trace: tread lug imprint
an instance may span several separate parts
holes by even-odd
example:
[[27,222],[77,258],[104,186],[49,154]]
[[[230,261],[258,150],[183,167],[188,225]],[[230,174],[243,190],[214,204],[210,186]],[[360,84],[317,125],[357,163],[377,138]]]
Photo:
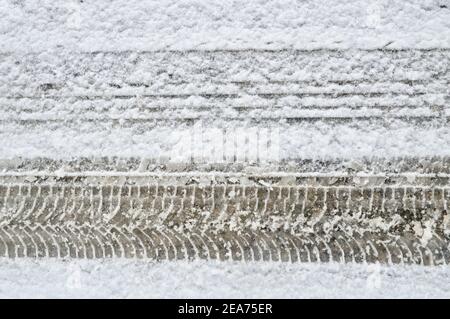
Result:
[[[128,258],[147,258],[155,260],[174,259],[213,259],[242,261],[321,262],[396,263],[431,265],[447,265],[450,261],[449,244],[448,199],[449,189],[448,185],[426,186],[431,177],[422,177],[422,183],[411,185],[381,184],[360,186],[352,184],[351,179],[340,178],[339,186],[329,186],[329,178],[317,176],[313,185],[309,185],[301,179],[297,179],[297,184],[262,185],[254,181],[258,178],[239,174],[239,186],[228,184],[187,185],[179,175],[175,184],[160,186],[150,175],[134,176],[134,186],[108,184],[108,177],[98,174],[95,185],[58,181],[50,175],[40,183],[26,184],[18,178],[10,179],[0,186],[1,203],[0,230],[0,256],[8,257],[103,258],[121,257]],[[170,182],[170,173],[157,177],[157,182]],[[211,181],[216,177],[199,173],[198,180],[208,177]]]
[[0,256],[14,258],[22,257],[83,258],[146,258],[154,260],[179,259],[212,259],[242,261],[319,262],[396,263],[430,265],[446,265],[450,263],[448,205],[450,185],[432,183],[435,174],[418,173],[414,183],[405,183],[401,177],[394,183],[391,178],[385,178],[383,183],[355,184],[349,176],[338,176],[339,183],[331,185],[329,177],[314,173],[314,182],[310,186],[304,177],[284,182],[283,172],[275,171],[271,173],[274,184],[261,184],[258,174],[222,172],[232,183],[214,183],[222,176],[197,172],[195,179],[203,182],[191,185],[192,175],[169,172],[156,172],[130,173],[125,184],[111,183],[111,172],[96,172],[95,178],[89,182],[69,180],[64,181],[48,172],[46,178],[30,183],[26,174],[5,174],[0,185]]

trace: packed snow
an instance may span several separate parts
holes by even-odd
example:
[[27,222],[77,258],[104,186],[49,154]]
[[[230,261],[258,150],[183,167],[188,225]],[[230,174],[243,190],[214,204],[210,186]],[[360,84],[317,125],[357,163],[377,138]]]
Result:
[[305,49],[330,48],[421,48],[450,47],[449,14],[450,7],[447,0],[380,0],[376,1],[358,0],[297,1],[293,0],[208,1],[190,0],[177,1],[169,0],[123,0],[113,1],[103,0],[81,1],[16,1],[0,0],[0,41],[3,51],[25,52],[64,48],[85,51],[145,50],[240,49],[284,49],[288,48]]
[[[448,98],[450,32],[450,0],[331,0],[321,1],[249,0],[245,1],[159,0],[20,1],[0,0],[0,159],[47,157],[55,159],[110,156],[129,157],[169,157],[178,151],[176,145],[186,146],[184,138],[199,133],[182,121],[192,118],[209,120],[199,131],[210,139],[195,143],[209,150],[215,143],[214,135],[225,141],[236,141],[238,137],[228,132],[277,130],[277,159],[308,158],[405,157],[450,156],[450,138]],[[450,298],[450,268],[446,266],[339,264],[297,264],[266,262],[164,261],[111,259],[97,260],[2,258],[0,262],[0,297],[9,298],[300,298]],[[192,153],[180,152],[182,162],[191,159]],[[288,116],[297,117],[297,121],[287,121]]]
[[450,298],[450,268],[446,266],[436,267],[406,266],[402,265],[390,266],[355,264],[299,264],[256,262],[243,263],[237,262],[191,261],[154,262],[141,260],[108,259],[104,260],[0,259],[0,297],[5,298],[171,298]]

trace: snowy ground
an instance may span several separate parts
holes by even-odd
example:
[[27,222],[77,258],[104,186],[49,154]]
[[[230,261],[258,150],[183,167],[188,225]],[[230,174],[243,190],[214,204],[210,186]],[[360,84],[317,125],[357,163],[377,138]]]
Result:
[[259,49],[376,48],[385,46],[391,48],[429,48],[450,47],[448,11],[448,0],[386,0],[372,1],[362,0],[292,1],[280,0],[224,1],[172,0],[156,1],[152,0],[78,1],[14,1],[1,0],[0,23],[0,41],[3,47],[0,51],[25,52],[64,48],[83,51],[124,50],[174,50]]
[[47,297],[60,298],[242,298],[437,298],[450,298],[450,267],[395,266],[366,265],[358,264],[299,264],[254,262],[246,263],[202,261],[152,262],[139,260],[109,259],[100,261],[84,260],[64,260],[0,259],[0,297],[5,298],[16,297],[43,298]]
[[[289,172],[273,187],[286,187],[274,197],[268,190],[261,215],[268,218],[279,213],[276,208],[265,214],[269,198],[275,199],[268,207],[283,206],[284,216],[292,217],[282,196],[290,196],[293,187],[298,191],[290,207],[301,209],[296,225],[331,225],[320,222],[326,208],[351,212],[353,224],[398,226],[394,222],[379,223],[379,213],[392,212],[396,216],[396,206],[409,207],[414,216],[428,215],[408,226],[407,242],[396,239],[396,260],[403,263],[409,253],[421,255],[419,259],[409,258],[410,262],[423,261],[421,248],[424,240],[440,262],[447,263],[450,191],[449,65],[450,65],[450,0],[222,0],[0,1],[0,256],[61,256],[61,246],[64,253],[83,257],[95,254],[93,241],[101,255],[131,242],[129,230],[155,226],[148,208],[132,217],[146,225],[121,220],[121,214],[128,217],[129,207],[154,207],[164,223],[171,210],[165,208],[168,188],[189,185],[167,177],[161,193],[158,182],[153,202],[122,192],[126,175],[141,174],[141,185],[155,183],[149,176],[157,160],[164,164],[226,164],[243,166],[253,162],[279,164],[278,160],[321,163],[309,170],[302,163],[295,172],[313,174],[303,185]],[[139,259],[64,260],[64,259],[0,258],[0,297],[169,297],[274,298],[346,297],[381,298],[420,297],[450,298],[450,267],[272,262],[164,261],[158,263]],[[161,240],[148,230],[152,250],[167,248],[166,255],[180,258],[171,246],[189,251],[170,230],[171,238]],[[230,203],[230,216],[241,209],[234,190],[228,194],[231,199],[216,202]],[[315,197],[301,199],[302,187],[313,187],[309,194],[324,194],[323,203]],[[350,179],[340,173],[352,171],[376,176],[370,180],[356,176]],[[79,236],[86,228],[96,235],[87,237],[92,246],[90,251]],[[94,193],[92,181],[106,190],[122,190],[103,197],[103,191]],[[350,247],[342,256],[364,255],[368,251]],[[352,229],[353,243],[370,238]],[[127,234],[108,241],[114,227]],[[180,224],[189,226],[190,214],[180,214]],[[128,252],[130,255],[142,248],[136,239]],[[382,180],[383,191],[374,196],[374,186]],[[272,185],[259,178],[254,181],[272,191]],[[319,179],[320,172],[336,174],[329,180]],[[276,174],[278,165],[268,166],[266,174]],[[407,173],[396,180],[382,174]],[[432,224],[440,227],[429,242]],[[193,206],[196,192],[183,202]],[[339,181],[339,193],[327,192]],[[356,210],[374,218],[359,219]],[[366,171],[357,161],[369,160]],[[65,160],[54,169],[52,160]],[[312,207],[318,216],[303,213]],[[125,163],[139,163],[132,171]],[[390,161],[403,156],[405,161]]]

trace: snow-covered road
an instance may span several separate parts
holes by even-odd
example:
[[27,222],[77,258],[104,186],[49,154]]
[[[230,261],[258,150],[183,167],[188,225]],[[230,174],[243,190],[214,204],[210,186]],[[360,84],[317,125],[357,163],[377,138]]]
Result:
[[170,297],[448,297],[450,253],[450,0],[249,1],[153,0],[22,1],[0,0],[0,256],[12,259],[0,259],[0,296]]

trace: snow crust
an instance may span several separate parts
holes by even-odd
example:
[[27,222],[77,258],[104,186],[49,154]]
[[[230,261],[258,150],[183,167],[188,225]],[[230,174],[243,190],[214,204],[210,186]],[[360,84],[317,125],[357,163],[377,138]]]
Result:
[[291,0],[208,1],[192,0],[123,0],[53,1],[49,0],[33,1],[20,1],[0,0],[0,51],[44,51],[51,48],[64,48],[83,51],[114,50],[176,50],[259,49],[278,49],[295,48],[300,49],[335,48],[417,48],[450,47],[450,7],[447,0],[380,0],[376,1],[360,0],[295,1]]
[[[149,83],[155,78],[154,56],[145,59],[145,52],[174,51],[365,49],[450,49],[450,0],[337,0],[315,1],[269,0],[228,1],[218,0],[148,0],[22,1],[0,0],[0,158],[44,156],[54,158],[89,156],[149,157],[157,154],[163,156],[189,132],[184,125],[129,123],[148,114],[133,105],[144,104],[138,97],[127,102],[93,102],[73,99],[67,102],[63,96],[53,102],[40,97],[40,89],[61,83],[67,86],[60,92],[69,95],[162,93],[193,94],[189,98],[144,103],[147,107],[161,104],[167,107],[184,103],[188,106],[186,114],[167,109],[163,116],[189,116],[198,105],[226,106],[233,103],[246,106],[275,106],[273,102],[247,95],[230,101],[193,96],[200,93],[228,94],[244,92],[239,85],[227,82],[206,86],[208,78],[201,54],[192,56],[192,65],[204,66],[181,75],[188,79],[186,85],[170,86],[169,80],[142,88],[110,89],[123,85],[118,79]],[[76,297],[268,298],[356,297],[369,298],[450,298],[450,267],[390,266],[354,264],[289,264],[256,262],[244,263],[205,261],[156,262],[118,259],[110,260],[0,259],[0,297]],[[406,65],[409,71],[397,74],[390,58],[378,59],[363,51],[352,63],[326,59],[323,63],[313,59],[301,67],[281,59],[265,60],[254,51],[247,60],[255,63],[243,69],[236,61],[234,72],[222,72],[226,80],[255,82],[247,93],[285,92],[287,96],[276,102],[284,107],[277,115],[283,117],[300,111],[305,116],[334,117],[356,115],[356,111],[339,107],[362,107],[359,112],[368,116],[385,115],[377,105],[405,108],[391,113],[404,116],[430,115],[435,111],[422,107],[431,105],[448,116],[448,58],[439,62],[418,58],[411,63],[399,62],[397,71]],[[292,123],[263,121],[256,129],[280,128],[280,158],[334,158],[450,155],[450,128],[446,121],[371,120],[346,123],[325,121]],[[313,85],[264,83],[265,76],[248,70],[263,70],[280,70],[282,65],[293,65],[294,72],[272,72],[272,81],[341,80],[354,81],[374,79],[381,83],[333,85],[321,89]],[[378,92],[399,93],[386,98],[354,97],[349,98],[297,97],[289,94],[302,93],[335,93],[340,90],[359,93]],[[252,127],[249,123],[234,123],[221,119],[205,128],[205,136],[222,127],[232,131],[241,126]],[[171,77],[190,69],[179,66],[185,61],[181,59],[178,66],[175,60],[166,61],[163,74]],[[428,64],[435,65],[442,73],[430,74]],[[405,80],[418,82],[427,80],[429,84],[410,86]],[[272,110],[255,110],[260,116],[277,113]],[[140,61],[136,73],[124,71]],[[96,53],[84,60],[79,52]],[[422,91],[425,97],[404,95]],[[223,67],[228,69],[232,62],[224,59]],[[78,78],[73,83],[69,81],[73,72]],[[106,52],[119,52],[119,58]],[[360,72],[361,66],[367,66],[367,72]],[[114,63],[130,52],[131,56]],[[281,56],[291,52],[276,52]],[[119,122],[109,123],[110,117]],[[406,109],[411,104],[417,109]]]
[[[211,149],[215,147],[225,149],[220,152],[232,159],[235,149],[216,144],[213,136],[218,127],[207,128],[197,131],[190,127],[169,125],[162,123],[157,126],[136,123],[133,127],[121,126],[110,127],[101,123],[77,121],[73,123],[52,123],[27,127],[24,131],[24,126],[13,122],[4,124],[0,133],[0,158],[29,157],[45,157],[69,159],[75,156],[92,157],[110,156],[151,158],[162,159],[169,156],[176,162],[189,162],[191,156],[204,153],[201,149],[196,153],[196,148]],[[277,157],[281,159],[303,158],[320,159],[342,158],[347,159],[377,156],[391,158],[398,156],[450,156],[450,127],[435,121],[417,124],[393,120],[387,123],[374,121],[355,120],[355,123],[337,123],[305,122],[292,125],[287,124],[256,126],[229,123],[225,124],[229,131],[262,131],[268,127],[277,130]],[[202,144],[195,143],[195,138],[198,134],[206,137]],[[226,133],[227,141],[233,141],[236,134]],[[248,148],[255,149],[256,139],[252,139]],[[206,154],[199,159],[209,162]],[[173,157],[179,153],[181,157]],[[225,123],[219,123],[220,128]],[[273,154],[271,158],[276,158]]]
[[296,264],[255,262],[243,263],[237,262],[193,261],[152,262],[140,260],[108,259],[103,260],[9,259],[0,259],[0,297],[7,298],[147,298],[356,298],[450,298],[450,267],[392,266],[353,264]]
[[[263,0],[235,1],[166,0],[160,1],[146,0],[28,1],[0,0],[0,158],[37,157],[67,158],[86,156],[167,157],[187,131],[185,118],[204,118],[208,124],[202,134],[208,136],[223,128],[233,132],[245,128],[251,130],[280,129],[278,159],[416,156],[450,156],[450,130],[447,122],[439,117],[448,115],[448,52],[438,50],[450,48],[450,4],[448,0],[348,0],[307,1]],[[389,54],[384,51],[366,51],[380,49],[413,49]],[[367,117],[371,120],[338,121],[343,117]],[[296,58],[293,49],[308,50],[304,57]],[[288,117],[300,117],[300,123],[284,123]],[[315,49],[351,50],[324,53]],[[329,81],[351,81],[348,85]],[[428,53],[417,49],[438,49]],[[251,118],[261,121],[257,124],[249,123]],[[215,145],[212,141],[204,149],[210,149]],[[233,123],[228,119],[237,119],[242,121]]]

